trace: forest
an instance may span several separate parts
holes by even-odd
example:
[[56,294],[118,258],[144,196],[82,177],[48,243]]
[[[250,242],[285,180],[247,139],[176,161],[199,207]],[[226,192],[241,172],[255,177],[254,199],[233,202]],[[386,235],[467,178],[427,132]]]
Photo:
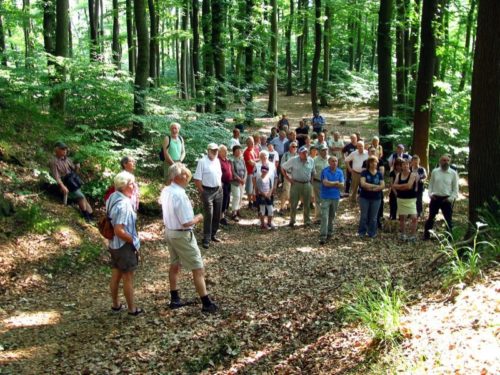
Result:
[[[474,356],[486,346],[498,347],[497,307],[500,216],[500,180],[494,177],[500,155],[500,1],[491,0],[0,0],[0,227],[0,373],[56,373],[117,373],[121,371],[151,373],[389,373],[396,371],[438,373],[498,373],[498,352],[487,359]],[[158,153],[171,122],[179,122],[186,145],[186,164],[193,172],[208,143],[227,143],[236,124],[243,129],[242,142],[255,131],[264,134],[286,113],[293,129],[316,112],[325,116],[328,131],[339,130],[346,142],[353,131],[368,139],[377,134],[387,157],[402,143],[411,154],[418,154],[427,172],[435,169],[442,154],[450,154],[460,176],[460,198],[455,208],[457,224],[450,239],[444,237],[400,254],[401,246],[389,232],[376,245],[359,243],[349,229],[356,220],[345,205],[339,215],[339,245],[317,249],[307,241],[318,231],[282,232],[263,242],[252,221],[225,229],[223,246],[206,255],[208,283],[226,307],[220,317],[205,321],[193,313],[171,314],[163,308],[168,270],[158,199],[164,183]],[[50,189],[53,180],[47,165],[57,141],[68,143],[71,159],[82,164],[83,191],[99,215],[103,214],[103,197],[119,167],[120,158],[129,154],[137,160],[137,178],[141,185],[140,232],[145,245],[144,270],[137,282],[148,313],[143,321],[115,320],[97,310],[108,309],[106,250],[97,228],[84,224],[75,211],[61,205]],[[475,303],[460,312],[477,323],[476,340],[460,349],[460,319],[440,320],[454,302],[463,307],[469,300],[486,307],[484,317]],[[440,321],[450,332],[447,339],[420,339],[421,319]],[[203,212],[193,185],[186,188],[197,212]],[[256,264],[248,264],[248,258],[233,249],[246,249]],[[385,318],[367,316],[378,307]],[[43,323],[22,323],[22,317]],[[439,300],[441,310],[430,306]],[[466,357],[458,366],[452,360]],[[359,258],[358,248],[367,248]]]

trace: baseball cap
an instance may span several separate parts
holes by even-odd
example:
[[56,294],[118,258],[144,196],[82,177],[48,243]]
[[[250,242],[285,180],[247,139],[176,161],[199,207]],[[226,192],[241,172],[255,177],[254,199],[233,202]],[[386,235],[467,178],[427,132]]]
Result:
[[310,146],[309,150],[316,149],[317,150],[320,148],[315,144],[314,144]]
[[215,143],[209,143],[207,147],[208,150],[218,150],[219,146]]
[[308,151],[306,147],[305,146],[301,146],[298,151],[299,153],[306,152]]
[[55,147],[61,149],[66,149],[69,147],[63,142],[59,141],[55,143]]
[[319,151],[327,150],[328,148],[323,144],[322,144],[318,146]]

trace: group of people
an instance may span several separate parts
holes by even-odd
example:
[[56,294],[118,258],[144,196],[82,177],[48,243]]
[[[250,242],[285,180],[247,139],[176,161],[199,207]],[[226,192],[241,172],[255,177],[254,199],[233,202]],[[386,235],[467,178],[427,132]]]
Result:
[[[409,156],[401,143],[386,161],[378,138],[374,136],[370,144],[365,144],[359,134],[352,134],[348,143],[344,143],[339,132],[334,131],[328,140],[323,130],[325,120],[313,122],[313,133],[303,120],[296,130],[290,130],[289,120],[284,115],[268,137],[257,133],[246,138],[243,147],[240,140],[240,130],[236,127],[227,145],[208,144],[206,154],[198,160],[194,175],[182,162],[185,156],[185,147],[178,122],[170,125],[170,135],[165,137],[162,149],[165,186],[160,195],[166,239],[170,256],[169,282],[170,286],[170,308],[175,309],[191,304],[179,298],[178,277],[182,266],[192,271],[195,288],[200,298],[203,313],[214,313],[219,309],[208,295],[204,278],[204,263],[192,228],[203,221],[202,247],[208,249],[212,243],[221,242],[217,234],[220,226],[229,224],[228,218],[237,223],[240,219],[243,197],[246,192],[250,209],[257,208],[261,228],[267,230],[276,229],[273,221],[275,197],[280,191],[280,213],[290,210],[289,227],[295,227],[299,203],[302,207],[304,226],[319,224],[319,244],[325,244],[334,234],[334,222],[340,199],[346,197],[351,205],[359,202],[360,210],[358,236],[375,238],[381,223],[386,168],[389,168],[389,191],[390,219],[399,218],[400,240],[415,242],[418,217],[423,214],[424,181],[428,177],[417,155]],[[139,189],[134,176],[135,160],[127,155],[121,161],[122,171],[115,176],[113,186],[106,194],[106,213],[113,223],[114,235],[109,242],[112,272],[110,287],[113,311],[119,312],[125,308],[119,301],[118,290],[122,279],[128,314],[136,316],[144,313],[134,304],[133,276],[139,260],[140,239],[136,230],[137,211],[139,204]],[[451,232],[453,204],[458,195],[458,174],[450,165],[450,155],[442,155],[437,168],[432,171],[428,189],[430,199],[429,216],[424,227],[424,239],[429,239],[437,213],[441,210]],[[66,177],[78,169],[67,156],[68,147],[59,141],[55,146],[54,157],[50,163],[51,172],[64,196],[74,199],[78,204],[86,220],[91,220],[92,210],[80,189],[70,191],[66,185]],[[193,207],[185,191],[192,177],[203,203],[203,214],[194,215]],[[314,222],[310,217],[314,206]]]

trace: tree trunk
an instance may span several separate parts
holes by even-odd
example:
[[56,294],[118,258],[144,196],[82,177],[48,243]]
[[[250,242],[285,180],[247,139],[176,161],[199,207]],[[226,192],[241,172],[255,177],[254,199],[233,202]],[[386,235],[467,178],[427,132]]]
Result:
[[412,152],[420,156],[422,166],[428,170],[429,135],[431,106],[431,98],[433,87],[433,76],[434,72],[436,55],[436,38],[433,26],[436,20],[437,8],[437,0],[423,0],[421,32],[421,41],[422,45],[420,51],[419,67],[418,71],[414,115],[413,143]]
[[[444,15],[448,8],[449,0],[437,0],[436,3],[437,3],[436,7],[435,25],[433,25],[434,31],[434,35],[436,46],[436,50],[443,45],[443,37],[445,34],[445,19]],[[434,75],[439,81],[440,77],[441,56],[436,55],[434,61]],[[423,39],[420,43],[424,44]]]
[[311,89],[311,97],[312,113],[319,113],[318,98],[318,77],[319,65],[321,54],[322,31],[321,28],[321,0],[315,0],[315,46],[313,59],[312,63],[311,82],[310,91]]
[[269,91],[268,112],[271,116],[275,116],[278,114],[277,103],[277,92],[278,58],[278,31],[277,8],[277,0],[271,0],[271,46],[270,44],[271,49],[270,60]]
[[355,26],[356,26],[353,14],[354,12],[351,10],[348,20],[347,24],[348,30],[348,40],[349,62],[349,70],[352,71],[354,70],[355,55],[354,40]]
[[356,34],[356,70],[358,73],[361,71],[363,54],[362,37],[361,13],[357,12]]
[[181,99],[189,99],[188,78],[188,50],[187,39],[184,33],[187,33],[188,25],[188,13],[187,0],[183,0],[182,8],[181,25],[181,29],[183,33],[181,40],[181,60],[180,64],[181,92]]
[[30,8],[31,10],[30,0],[23,0],[22,12],[23,14],[23,30],[25,50],[25,66],[27,70],[33,68],[33,58],[34,44],[32,36],[32,29],[33,29],[31,21]]
[[157,64],[156,54],[157,50],[156,45],[158,41],[157,37],[158,35],[158,19],[156,9],[156,5],[154,0],[148,0],[149,15],[150,21],[150,28],[149,51],[149,77],[151,78],[153,87],[158,87],[158,80],[156,62]]
[[211,0],[202,0],[202,28],[204,43],[202,50],[203,55],[204,79],[205,112],[213,112],[213,99],[212,78],[214,74],[214,59],[212,51],[212,35],[211,4]]
[[[43,5],[43,30],[44,48],[46,53],[51,55],[55,55],[55,38],[56,20],[55,3],[50,0],[44,0]],[[48,57],[48,65],[52,65],[54,60]]]
[[99,0],[88,0],[89,14],[90,38],[90,59],[94,61],[99,61],[99,41],[98,43],[99,35],[98,27],[99,23]]
[[[138,51],[134,90],[134,114],[140,116],[146,114],[146,96],[148,87],[149,65],[149,39],[146,15],[146,0],[134,0],[134,12],[137,31],[137,37]],[[143,122],[138,120],[134,121],[132,132],[135,137],[140,137],[143,133]]]
[[196,112],[203,113],[203,106],[201,100],[201,91],[202,87],[200,65],[200,46],[199,23],[199,0],[192,0],[192,16],[191,25],[193,36],[193,63],[192,61],[194,76],[195,83],[196,101]]
[[470,7],[467,15],[466,32],[464,52],[464,61],[462,65],[461,76],[458,91],[463,91],[466,81],[468,71],[469,63],[471,37],[471,33],[474,19],[474,15],[476,0],[470,0]]
[[72,58],[73,56],[73,37],[71,23],[71,18],[68,23],[68,57]]
[[[298,73],[298,83],[302,82],[303,72],[303,68],[302,64],[303,58],[303,34],[301,33],[296,39],[296,62]],[[297,0],[297,28],[300,28],[302,31],[304,19],[303,21],[302,0]],[[295,0],[290,0],[293,1]]]
[[400,110],[405,107],[406,103],[405,71],[406,67],[404,59],[405,55],[405,26],[407,13],[406,12],[404,0],[396,0],[396,16],[397,14],[396,23],[396,84],[397,102],[400,108]]
[[[5,37],[5,30],[4,32],[2,13],[0,13],[0,62],[3,66],[7,66],[6,46]],[[0,0],[0,9],[3,9],[3,2],[4,1]]]
[[308,0],[304,0],[303,5],[304,18],[303,29],[303,37],[302,44],[303,42],[302,53],[302,59],[303,57],[302,66],[304,75],[303,88],[303,92],[307,92],[309,88],[309,84],[308,65],[308,51],[307,47],[308,43],[308,29],[309,31],[308,23],[309,13],[308,4]]
[[[56,5],[56,40],[55,55],[61,57],[68,57],[68,52],[69,38],[68,34],[69,16],[69,0],[57,0]],[[51,109],[55,112],[63,116],[65,112],[66,97],[65,96],[65,90],[60,88],[55,90],[51,99]],[[64,66],[57,65],[57,74],[56,83],[63,83],[65,80],[65,74],[66,74]]]
[[133,17],[132,0],[126,0],[126,16],[127,36],[128,58],[129,73],[132,75],[135,73],[136,61],[136,50],[134,34],[133,21]]
[[371,71],[375,71],[375,66],[377,55],[377,34],[376,29],[377,31],[377,26],[376,21],[372,21],[371,30],[372,39],[371,52],[371,56],[370,67]]
[[381,143],[384,149],[384,154],[387,155],[393,150],[392,141],[388,136],[392,135],[393,98],[392,89],[392,53],[391,28],[393,4],[392,0],[381,0],[379,14],[377,49],[378,55],[378,76],[379,98],[379,134],[381,137]]
[[290,0],[289,4],[290,8],[290,12],[289,19],[287,24],[286,33],[286,63],[287,77],[286,96],[293,96],[293,79],[292,75],[293,71],[292,61],[291,44],[291,37],[293,24],[294,10],[294,0]]
[[[248,125],[253,122],[253,76],[254,68],[253,63],[254,47],[252,43],[246,43],[244,48],[245,58],[245,82],[246,86],[245,95],[245,121]],[[253,25],[252,21],[253,15],[253,8],[254,4],[253,0],[245,0],[245,36],[247,40],[252,40],[253,34]]]
[[212,12],[212,47],[214,66],[215,77],[217,82],[215,92],[216,112],[221,112],[226,110],[225,85],[225,58],[224,54],[225,48],[224,43],[223,32],[225,15],[224,0],[212,0],[211,8]]
[[477,210],[487,204],[492,212],[499,213],[498,201],[494,204],[493,197],[500,198],[500,179],[491,177],[498,168],[498,160],[500,160],[500,149],[497,144],[500,137],[500,31],[498,24],[500,17],[500,3],[496,0],[480,0],[478,4],[477,35],[474,56],[474,67],[472,77],[470,136],[469,174],[469,222],[474,223],[478,222],[478,214]]
[[328,88],[330,73],[330,40],[331,34],[332,12],[331,4],[327,1],[325,7],[325,12],[324,33],[323,42],[324,46],[323,53],[323,79],[321,92],[320,99],[320,105],[324,107],[328,105]]
[[112,45],[112,59],[118,70],[121,68],[121,58],[122,52],[120,40],[119,21],[119,9],[118,0],[112,0],[113,12],[113,22]]
[[[419,48],[420,12],[420,8],[421,0],[414,0],[413,13],[410,30],[409,42],[407,46],[405,62],[409,73],[413,80],[416,81],[417,76],[418,56]],[[410,93],[409,97],[414,97]]]

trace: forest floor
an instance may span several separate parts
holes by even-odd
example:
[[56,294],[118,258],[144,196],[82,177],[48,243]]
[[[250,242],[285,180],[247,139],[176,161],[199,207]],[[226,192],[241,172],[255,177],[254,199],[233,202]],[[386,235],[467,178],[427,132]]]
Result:
[[[312,374],[421,373],[500,374],[499,325],[500,301],[500,273],[493,268],[475,285],[443,290],[441,277],[433,262],[438,253],[439,243],[419,242],[413,245],[398,243],[395,233],[381,232],[376,240],[359,239],[356,235],[358,210],[343,199],[340,204],[335,235],[326,245],[318,245],[318,227],[303,228],[299,217],[297,229],[287,228],[288,216],[276,217],[277,231],[263,231],[259,229],[255,211],[243,210],[243,220],[223,228],[220,235],[223,241],[203,251],[208,290],[220,307],[220,314],[206,316],[201,313],[199,304],[174,311],[169,310],[168,275],[169,255],[163,239],[163,229],[160,217],[140,217],[141,263],[136,275],[136,301],[147,313],[138,317],[130,317],[125,312],[111,313],[108,289],[109,275],[105,245],[95,226],[84,223],[73,209],[64,207],[52,199],[33,193],[30,197],[43,207],[43,217],[56,225],[50,233],[19,232],[20,223],[8,218],[1,221],[0,276],[0,374],[80,373],[85,374],[124,373],[217,373],[224,374],[247,373]],[[412,303],[404,310],[403,341],[392,352],[378,347],[367,330],[356,324],[345,321],[342,310],[356,284],[367,279],[400,284],[408,291]],[[360,130],[364,136],[376,131],[372,120],[375,112],[369,108],[347,109],[331,108],[322,112],[329,122],[348,120],[344,134]],[[307,97],[281,98],[291,121],[305,116]],[[0,171],[11,170],[30,187],[32,171],[23,167],[1,164]],[[185,270],[179,287],[184,298],[196,298],[190,275]],[[457,221],[466,220],[466,199],[457,203]],[[13,183],[13,176],[0,172],[0,182],[4,187]],[[26,199],[26,195],[11,194],[14,199]],[[86,262],[94,253],[97,248],[97,259]]]

